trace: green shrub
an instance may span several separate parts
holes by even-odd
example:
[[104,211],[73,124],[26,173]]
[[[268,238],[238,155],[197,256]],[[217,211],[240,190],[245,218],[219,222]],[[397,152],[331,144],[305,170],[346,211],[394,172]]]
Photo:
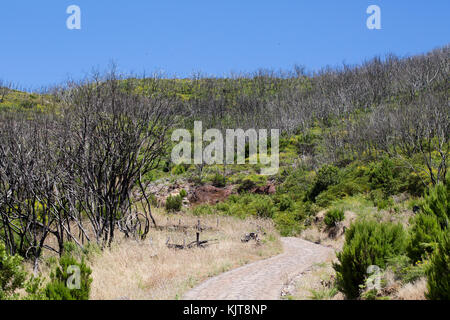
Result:
[[280,211],[284,211],[291,210],[294,206],[294,201],[290,196],[286,195],[283,195],[277,200],[279,208]]
[[231,195],[225,202],[219,203],[213,206],[215,212],[220,212],[225,214],[230,215],[241,217],[252,215],[264,218],[272,218],[277,209],[276,205],[270,196],[257,194],[244,193],[239,195]]
[[167,197],[165,207],[167,211],[172,212],[180,211],[182,204],[182,197],[179,195],[175,195],[177,196],[169,196]]
[[162,171],[165,172],[170,172],[171,170],[171,165],[169,161],[164,161],[162,164]]
[[424,199],[421,204],[421,213],[416,216],[413,220],[413,225],[411,229],[411,234],[409,244],[407,249],[408,255],[413,261],[417,261],[427,255],[430,255],[436,247],[439,239],[443,233],[448,233],[448,229],[450,209],[449,185],[445,186],[443,184],[439,184],[431,188],[424,194]]
[[204,185],[205,182],[204,181],[202,177],[198,176],[192,176],[187,180],[197,186]]
[[423,257],[432,253],[442,232],[437,219],[435,216],[421,213],[414,217],[412,227],[410,231],[410,236],[407,248],[407,253],[410,259],[414,262],[420,261]]
[[331,300],[338,292],[338,290],[334,287],[329,288],[323,287],[318,290],[311,289],[310,292],[311,294],[310,299],[313,300]]
[[372,190],[369,194],[370,199],[376,207],[380,210],[386,209],[393,206],[394,204],[393,199],[389,197],[387,197],[381,189],[374,189],[376,190]]
[[27,274],[22,267],[22,263],[23,259],[18,255],[10,256],[6,251],[4,244],[0,241],[0,300],[15,299],[19,296],[16,292],[19,289],[23,288],[25,283]]
[[32,109],[36,107],[36,103],[34,102],[30,99],[27,99],[19,102],[19,106],[22,108],[28,109]]
[[310,202],[312,201],[307,201],[303,203],[303,209],[306,215],[307,216],[312,217],[316,216],[320,209],[317,204]]
[[[15,300],[19,299],[30,300],[45,300],[46,298],[42,284],[42,278],[32,276],[28,277],[28,273],[24,269],[22,264],[23,262],[23,258],[17,254],[13,256],[9,255],[6,251],[4,244],[0,241],[0,300]],[[23,294],[20,296],[19,291],[22,290]]]
[[238,188],[238,192],[240,193],[251,190],[252,189],[255,187],[256,187],[256,182],[250,179],[244,179],[240,184]]
[[43,287],[43,279],[39,277],[37,277],[31,276],[27,282],[25,284],[25,289],[26,295],[21,299],[26,300],[47,300],[47,297],[45,293],[45,287]]
[[394,164],[392,160],[388,158],[384,158],[383,160],[375,164],[372,168],[369,175],[370,177],[369,181],[371,185],[372,189],[381,189],[383,192],[385,198],[396,193],[398,189],[398,182],[395,178],[395,168]]
[[431,263],[429,268],[427,271],[428,287],[428,291],[426,294],[426,298],[430,300],[450,300],[450,237],[447,233],[441,237],[439,243],[438,248],[431,258]]
[[339,170],[337,167],[330,165],[324,165],[318,172],[313,185],[309,193],[308,199],[314,201],[319,194],[324,191],[328,189],[328,187],[338,184],[340,181]]
[[184,189],[183,188],[180,192],[180,197],[185,198],[186,198],[187,194],[187,191]]
[[216,173],[212,179],[212,182],[213,186],[220,188],[222,188],[226,186],[226,178],[222,175],[218,173]]
[[185,165],[181,164],[174,166],[172,170],[171,171],[172,174],[175,175],[180,175],[186,172],[186,168]]
[[354,299],[358,297],[360,293],[360,286],[364,285],[367,274],[368,266],[375,265],[382,269],[386,266],[387,259],[396,255],[404,254],[406,242],[406,234],[401,224],[385,223],[381,223],[371,220],[363,220],[355,223],[346,231],[344,247],[341,252],[337,254],[338,263],[333,264],[337,277],[337,287],[348,299]]
[[422,212],[429,215],[433,215],[437,218],[440,225],[442,229],[449,227],[450,211],[450,186],[448,185],[446,186],[441,183],[432,188],[430,188],[428,192],[425,193],[424,197],[424,201],[422,205]]
[[315,199],[315,204],[320,207],[323,208],[325,208],[329,207],[332,203],[341,198],[341,194],[337,194],[334,192],[329,192],[331,191],[331,187],[330,189],[319,194]]
[[335,201],[340,199],[362,193],[368,189],[368,187],[362,183],[361,179],[355,179],[351,176],[347,176],[345,181],[341,181],[339,184],[331,186],[325,191],[324,191],[317,196],[315,201],[317,205],[321,206],[322,208],[326,208]]
[[411,259],[406,255],[400,255],[389,258],[387,262],[389,269],[393,271],[396,278],[400,280],[405,284],[408,283],[412,283],[418,280],[426,275],[427,265],[427,261],[424,262],[413,264]]
[[[51,272],[50,277],[51,281],[47,285],[45,289],[45,293],[48,299],[53,300],[88,300],[92,283],[91,270],[86,264],[83,257],[80,263],[76,258],[67,253],[62,256],[59,260],[59,265]],[[77,275],[76,269],[79,269],[79,280],[75,280]],[[70,288],[69,285],[74,285],[74,288]],[[79,284],[79,288],[75,287]]]
[[275,214],[273,218],[275,225],[281,236],[286,237],[291,236],[295,236],[299,234],[301,230],[301,226],[298,215],[294,212],[290,211],[283,211]]
[[272,199],[270,197],[266,196],[255,196],[254,200],[251,202],[250,207],[250,212],[254,213],[255,214],[259,217],[266,218],[272,218],[274,214],[275,210],[274,204]]
[[217,203],[216,206],[215,206],[217,210],[222,212],[226,214],[230,214],[231,207],[230,204],[229,204],[225,202],[221,202]]
[[337,223],[342,221],[345,219],[345,215],[344,210],[335,208],[329,211],[325,214],[324,221],[327,227],[333,227],[337,225]]
[[369,187],[363,183],[362,179],[354,179],[356,180],[352,180],[344,181],[335,186],[330,187],[330,189],[335,189],[332,191],[336,192],[340,192],[342,196],[352,196],[363,192],[369,189]]
[[197,206],[196,206],[192,209],[192,213],[197,216],[206,215],[210,215],[215,213],[215,212],[212,206],[207,204],[202,204]]
[[404,185],[403,190],[414,196],[422,196],[424,193],[426,188],[422,181],[422,179],[418,175],[411,173],[410,172],[406,178],[406,182]]
[[305,196],[309,189],[309,186],[313,184],[313,180],[308,172],[301,167],[291,172],[289,172],[286,170],[281,171],[285,174],[288,174],[281,186],[277,188],[277,192],[281,194],[289,194],[293,200],[302,200]]

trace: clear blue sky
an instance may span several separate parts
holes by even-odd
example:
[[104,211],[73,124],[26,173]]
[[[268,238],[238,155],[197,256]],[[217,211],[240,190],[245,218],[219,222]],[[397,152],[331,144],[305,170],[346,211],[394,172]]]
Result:
[[[3,0],[0,4],[0,78],[10,80],[29,88],[58,83],[70,76],[80,78],[94,67],[104,69],[113,59],[123,72],[161,71],[185,77],[198,70],[206,74],[222,76],[232,71],[253,71],[259,68],[288,69],[295,64],[305,65],[310,72],[327,65],[338,65],[344,62],[351,64],[359,63],[368,58],[390,52],[400,55],[409,55],[424,52],[449,43],[450,19],[450,0],[419,1],[413,0],[307,0],[225,0],[69,0],[19,0],[9,1]],[[66,8],[71,4],[79,5],[82,13],[82,30],[68,30],[66,26]],[[382,30],[368,30],[366,26],[366,8],[372,4],[381,6]]]

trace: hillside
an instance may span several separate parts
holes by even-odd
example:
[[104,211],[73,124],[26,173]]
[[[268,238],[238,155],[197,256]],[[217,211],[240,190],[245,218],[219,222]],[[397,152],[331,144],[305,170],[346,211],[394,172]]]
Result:
[[[164,79],[159,77],[132,78],[119,75],[112,70],[77,83],[73,82],[39,93],[26,93],[0,85],[0,243],[5,257],[22,257],[27,267],[43,277],[46,288],[34,293],[34,298],[52,298],[58,287],[49,276],[49,270],[63,264],[65,257],[92,268],[93,286],[91,297],[113,299],[123,295],[111,288],[102,287],[112,275],[125,278],[114,283],[130,296],[137,285],[140,289],[133,298],[177,298],[204,279],[243,264],[280,253],[279,237],[297,237],[335,249],[337,256],[320,263],[293,280],[285,297],[292,299],[316,298],[383,299],[449,299],[448,257],[450,201],[448,168],[450,121],[449,50],[447,46],[419,56],[375,58],[359,66],[328,68],[314,74],[307,74],[301,67],[289,72],[264,71],[227,78]],[[251,144],[247,138],[243,152],[245,164],[175,164],[171,156],[176,143],[170,138],[176,129],[185,129],[194,136],[195,121],[202,121],[203,130],[216,129],[224,135],[227,129],[279,129],[279,168],[275,174],[263,176],[262,154],[256,155],[256,164],[251,164]],[[197,219],[212,225],[217,221],[215,229],[200,234],[211,240],[217,236],[219,244],[194,249],[194,258],[218,262],[214,267],[205,262],[186,272],[193,259],[189,250],[174,254],[168,245],[173,242],[179,245],[196,237],[195,229],[172,231],[163,228],[183,220],[195,225]],[[247,246],[240,239],[247,233],[257,233],[263,240]],[[125,254],[132,260],[132,271],[113,264]],[[156,258],[139,258],[140,252],[150,252],[149,241],[157,243]],[[161,277],[136,277],[155,259],[159,260],[149,270]],[[13,291],[0,288],[0,297],[12,295],[23,286],[24,279]],[[377,265],[378,287],[372,285],[374,277],[366,269]],[[274,141],[269,139],[268,150],[275,154]],[[86,287],[91,273],[85,269]],[[146,290],[159,293],[148,296]]]

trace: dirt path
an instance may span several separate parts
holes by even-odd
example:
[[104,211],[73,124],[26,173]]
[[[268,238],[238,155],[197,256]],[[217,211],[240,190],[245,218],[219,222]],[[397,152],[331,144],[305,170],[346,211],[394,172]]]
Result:
[[329,254],[333,254],[333,250],[298,238],[282,238],[284,253],[274,257],[249,264],[214,277],[202,283],[185,294],[184,299],[187,300],[276,300],[280,298],[281,291],[287,280],[304,271],[314,264],[326,260]]

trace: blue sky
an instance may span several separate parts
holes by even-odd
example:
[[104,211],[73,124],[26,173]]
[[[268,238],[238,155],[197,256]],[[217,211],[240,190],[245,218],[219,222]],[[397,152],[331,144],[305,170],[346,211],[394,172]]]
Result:
[[[450,0],[421,1],[409,0],[347,0],[343,1],[327,0],[276,0],[271,1],[257,0],[158,0],[69,0],[20,0],[8,1],[0,2],[0,78],[16,82],[27,89],[63,82],[67,77],[80,78],[93,68],[104,69],[111,61],[115,61],[123,72],[147,73],[159,71],[183,77],[198,71],[211,75],[223,76],[230,72],[253,71],[259,68],[287,69],[296,64],[305,65],[308,71],[316,70],[327,65],[355,64],[377,55],[383,55],[390,52],[403,56],[421,53],[449,43],[450,19]],[[82,30],[67,30],[66,25],[67,15],[66,8],[74,4],[81,8]],[[367,7],[373,4],[381,7],[382,30],[367,30]]]

